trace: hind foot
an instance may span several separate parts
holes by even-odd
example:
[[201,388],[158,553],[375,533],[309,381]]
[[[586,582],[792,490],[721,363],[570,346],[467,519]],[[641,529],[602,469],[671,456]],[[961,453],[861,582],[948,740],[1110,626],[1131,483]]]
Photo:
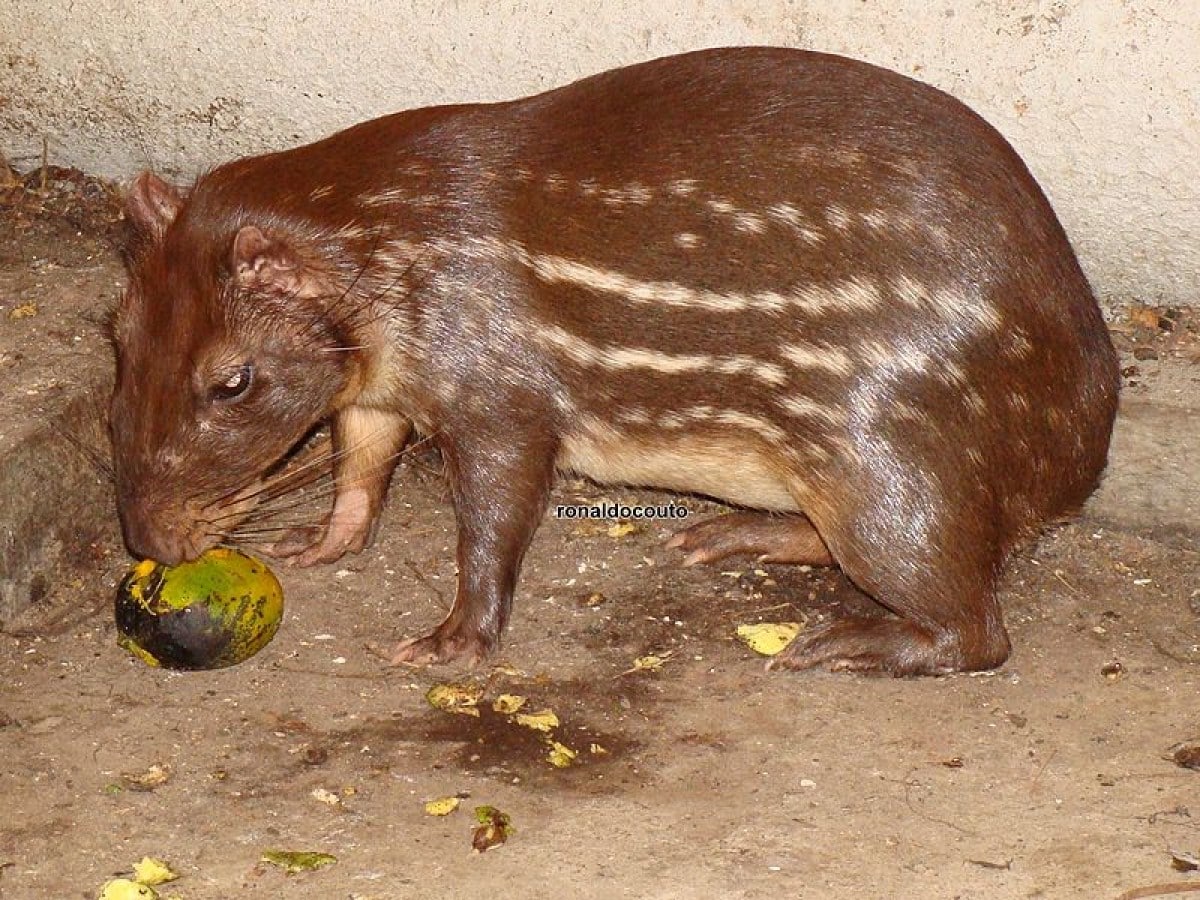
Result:
[[1010,645],[1004,629],[984,637],[977,635],[970,640],[948,629],[937,635],[908,620],[896,618],[869,618],[851,617],[835,621],[801,636],[767,664],[770,669],[801,670],[822,667],[835,671],[847,671],[896,676],[937,675],[994,668],[1004,662],[1009,653]]
[[758,512],[735,512],[713,518],[681,530],[668,540],[666,546],[688,552],[682,565],[689,566],[701,563],[710,563],[735,554],[750,554],[765,562],[805,564],[827,566],[834,562],[827,548],[808,519],[799,515],[774,516]]

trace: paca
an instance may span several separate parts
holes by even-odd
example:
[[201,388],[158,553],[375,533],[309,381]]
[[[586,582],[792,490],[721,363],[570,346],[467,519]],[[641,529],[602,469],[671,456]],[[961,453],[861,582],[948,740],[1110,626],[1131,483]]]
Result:
[[1006,140],[965,106],[934,88],[859,61],[790,49],[707,50],[623,68],[515,102],[416,109],[361,124],[306,147],[229,162],[182,191],[146,173],[129,190],[129,285],[113,323],[119,372],[111,412],[120,512],[132,551],[172,564],[212,546],[253,504],[259,482],[317,422],[332,421],[337,493],[326,525],[275,550],[310,565],[362,549],[379,514],[398,453],[414,429],[440,448],[457,517],[458,588],[451,613],[428,635],[399,645],[396,661],[477,660],[496,648],[509,615],[520,566],[558,472],[714,497],[742,509],[676,535],[690,563],[742,552],[777,561],[834,564],[893,615],[842,619],[803,635],[776,664],[790,669],[823,666],[910,675],[996,667],[1010,652],[995,589],[1007,554],[1018,542],[1082,504],[1104,468],[1120,383],[1114,353],[1091,289],[1045,196]]

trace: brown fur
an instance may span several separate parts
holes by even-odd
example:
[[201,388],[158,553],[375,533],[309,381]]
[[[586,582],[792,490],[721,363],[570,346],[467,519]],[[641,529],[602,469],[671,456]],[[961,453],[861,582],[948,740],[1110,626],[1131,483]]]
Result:
[[480,658],[499,643],[521,563],[558,469],[702,492],[795,516],[783,525],[741,520],[742,535],[711,527],[680,539],[696,560],[755,550],[783,559],[832,560],[897,617],[839,622],[802,638],[779,664],[919,674],[996,666],[1010,649],[994,590],[1006,554],[1041,525],[1076,508],[1096,485],[1106,458],[1118,387],[1115,357],[1092,293],[1045,197],[1012,149],[986,122],[945,94],[883,69],[823,54],[761,48],[705,51],[621,69],[513,103],[413,110],[362,124],[304,148],[231,162],[205,175],[185,194],[146,174],[130,190],[130,285],[115,322],[119,377],[111,413],[122,520],[131,549],[173,563],[214,543],[261,478],[318,421],[333,419],[339,495],[327,528],[298,552],[304,564],[333,559],[367,541],[410,424],[431,438],[443,454],[459,525],[459,589],[451,615],[430,635],[400,647],[396,659]]

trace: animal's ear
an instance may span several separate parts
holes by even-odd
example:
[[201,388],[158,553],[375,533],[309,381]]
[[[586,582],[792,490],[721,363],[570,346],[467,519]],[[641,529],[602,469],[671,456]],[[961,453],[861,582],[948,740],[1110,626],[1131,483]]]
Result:
[[125,204],[125,215],[139,231],[159,239],[175,219],[183,205],[183,197],[177,188],[150,172],[144,172],[136,177],[129,188]]
[[256,226],[248,224],[239,230],[234,239],[231,254],[231,267],[235,280],[244,287],[262,289],[297,297],[311,297],[320,294],[319,280],[302,259],[296,248],[288,239],[269,236]]

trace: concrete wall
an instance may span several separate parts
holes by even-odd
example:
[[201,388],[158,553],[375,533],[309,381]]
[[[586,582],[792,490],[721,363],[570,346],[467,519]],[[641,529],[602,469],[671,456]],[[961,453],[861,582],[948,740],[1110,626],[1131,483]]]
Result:
[[1132,298],[1181,304],[1200,303],[1200,8],[1195,0],[903,0],[556,0],[352,0],[336,3],[281,0],[4,0],[0,5],[0,150],[21,169],[35,165],[46,137],[53,162],[121,178],[149,165],[182,179],[227,157],[308,140],[363,118],[410,106],[450,101],[501,99],[534,92],[613,66],[702,46],[766,43],[821,49],[864,58],[932,82],[965,100],[991,120],[1023,154],[1057,206],[1097,289],[1108,301]]

